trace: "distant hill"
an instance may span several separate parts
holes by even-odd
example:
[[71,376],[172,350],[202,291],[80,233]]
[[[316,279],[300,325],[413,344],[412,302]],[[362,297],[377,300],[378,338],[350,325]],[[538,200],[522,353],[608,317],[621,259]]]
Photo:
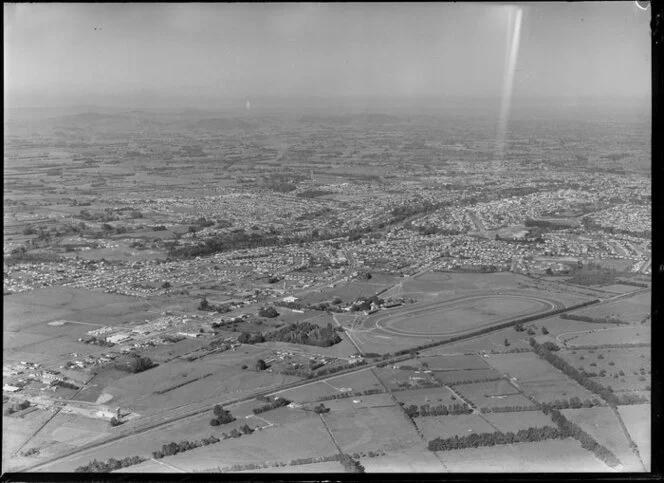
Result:
[[193,129],[216,130],[252,129],[256,127],[256,123],[251,123],[240,119],[226,118],[212,118],[210,119],[201,119],[195,122],[188,124],[188,127]]

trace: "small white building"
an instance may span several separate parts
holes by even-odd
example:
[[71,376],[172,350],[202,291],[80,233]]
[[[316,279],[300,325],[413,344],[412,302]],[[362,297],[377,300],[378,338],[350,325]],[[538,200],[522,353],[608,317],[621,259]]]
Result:
[[7,384],[6,383],[3,387],[3,391],[6,392],[12,392],[10,393],[16,392],[21,390],[21,388],[19,387]]

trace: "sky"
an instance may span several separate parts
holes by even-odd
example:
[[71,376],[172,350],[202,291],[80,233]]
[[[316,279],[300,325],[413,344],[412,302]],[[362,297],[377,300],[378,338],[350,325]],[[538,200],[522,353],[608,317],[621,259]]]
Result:
[[38,107],[82,104],[115,105],[163,104],[205,107],[227,99],[256,103],[260,98],[396,98],[409,99],[498,98],[504,96],[517,9],[521,10],[520,36],[514,57],[511,95],[513,99],[650,97],[650,11],[642,11],[632,2],[521,3],[523,4],[471,3],[371,3],[131,4],[4,4],[4,94],[6,107]]

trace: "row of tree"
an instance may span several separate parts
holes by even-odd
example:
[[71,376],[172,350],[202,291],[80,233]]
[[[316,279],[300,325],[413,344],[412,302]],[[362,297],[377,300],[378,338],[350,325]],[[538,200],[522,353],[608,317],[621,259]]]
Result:
[[481,407],[480,412],[484,414],[489,413],[515,412],[532,411],[538,410],[538,406],[534,405],[528,406],[514,406],[492,407],[493,408],[487,407]]
[[162,445],[162,449],[152,452],[153,458],[157,459],[178,454],[178,453],[187,451],[219,442],[221,440],[213,435],[212,436],[196,441],[191,441],[185,440],[178,443],[174,442]]
[[119,460],[111,458],[105,462],[101,462],[95,459],[87,465],[76,468],[74,472],[95,473],[108,473],[115,470],[138,464],[146,460],[147,459],[139,456],[135,456],[131,457],[127,457]]
[[362,465],[356,460],[351,457],[351,456],[344,453],[341,453],[339,461],[343,465],[345,472],[350,473],[365,473],[365,469],[363,465]]
[[272,410],[281,407],[286,406],[292,402],[282,397],[278,397],[269,401],[264,405],[253,409],[253,414],[260,414],[264,412]]
[[549,426],[545,426],[540,428],[531,427],[527,429],[523,429],[516,432],[504,432],[498,431],[491,433],[475,433],[465,436],[457,436],[446,438],[437,438],[428,442],[428,449],[431,451],[445,451],[507,444],[542,441],[552,439],[564,439],[566,436],[560,429]]
[[384,393],[384,390],[379,388],[375,388],[362,391],[358,391],[354,392],[351,391],[333,394],[326,396],[322,396],[316,399],[317,402],[322,401],[330,400],[343,399],[351,397],[357,397],[377,394]]
[[474,410],[465,404],[455,403],[449,406],[443,405],[431,406],[427,404],[421,405],[419,408],[415,405],[404,406],[404,409],[407,415],[412,418],[423,416],[445,416],[450,415],[471,414]]
[[570,320],[586,322],[591,323],[609,323],[621,325],[628,325],[629,323],[625,321],[619,319],[615,317],[611,317],[607,316],[603,318],[596,318],[585,315],[572,314],[568,313],[560,314],[560,318]]

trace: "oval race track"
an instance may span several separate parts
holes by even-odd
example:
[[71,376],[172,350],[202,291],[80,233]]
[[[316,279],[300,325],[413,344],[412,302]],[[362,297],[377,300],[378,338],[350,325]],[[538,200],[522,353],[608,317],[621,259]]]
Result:
[[[439,337],[454,336],[499,324],[522,317],[540,314],[563,307],[562,304],[541,297],[530,295],[500,294],[493,293],[482,295],[471,295],[455,299],[399,311],[393,314],[381,315],[374,319],[368,318],[363,325],[373,327],[369,329],[375,337],[376,332],[406,337]],[[498,312],[493,311],[497,308]]]

